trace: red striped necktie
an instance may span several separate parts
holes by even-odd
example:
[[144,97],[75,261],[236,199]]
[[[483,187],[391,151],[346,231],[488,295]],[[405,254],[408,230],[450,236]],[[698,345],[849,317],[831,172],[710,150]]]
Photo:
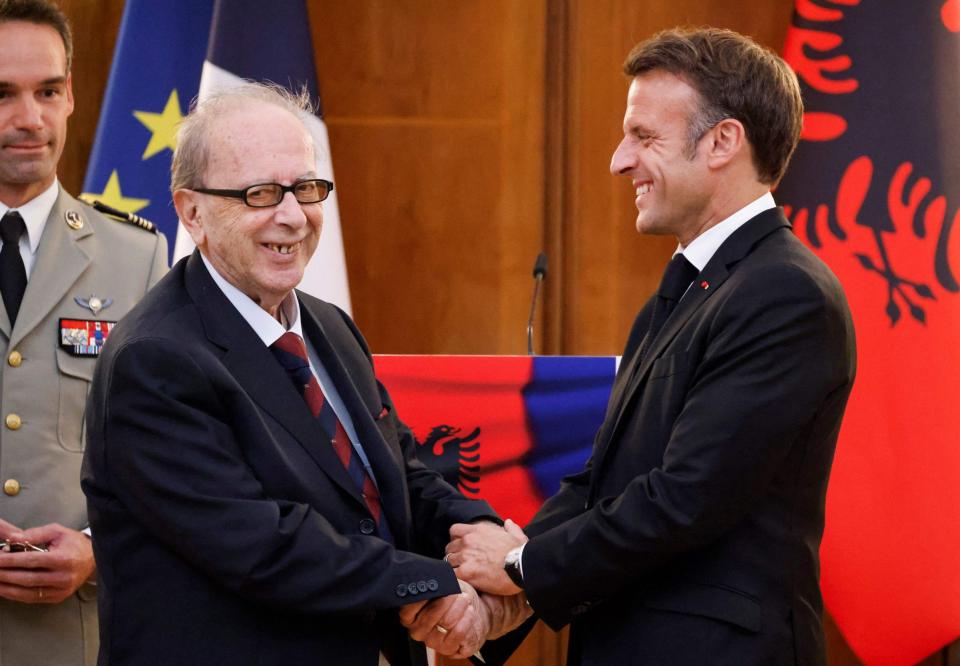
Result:
[[300,336],[293,332],[287,331],[270,348],[302,396],[311,413],[319,422],[324,433],[329,437],[336,454],[351,478],[360,490],[367,507],[377,525],[380,536],[391,543],[393,539],[381,507],[379,492],[354,449],[342,424],[329,403],[325,398],[318,382],[310,368],[304,341]]

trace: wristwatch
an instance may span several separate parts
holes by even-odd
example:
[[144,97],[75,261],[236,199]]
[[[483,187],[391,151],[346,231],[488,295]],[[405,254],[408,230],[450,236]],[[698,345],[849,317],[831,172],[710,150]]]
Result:
[[504,570],[513,583],[518,587],[522,589],[524,585],[521,564],[521,553],[524,546],[518,546],[507,553],[504,563]]

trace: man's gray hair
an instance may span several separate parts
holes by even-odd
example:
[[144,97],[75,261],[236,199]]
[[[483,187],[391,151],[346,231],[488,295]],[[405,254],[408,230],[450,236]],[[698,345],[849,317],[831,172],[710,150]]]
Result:
[[241,85],[217,91],[201,101],[194,99],[189,114],[181,121],[177,135],[177,144],[171,167],[171,192],[181,189],[189,189],[204,186],[203,180],[209,160],[209,147],[207,141],[217,121],[230,111],[255,103],[269,104],[288,111],[302,122],[306,132],[310,134],[305,122],[306,117],[315,113],[308,90],[304,87],[296,93],[276,84],[247,81]]

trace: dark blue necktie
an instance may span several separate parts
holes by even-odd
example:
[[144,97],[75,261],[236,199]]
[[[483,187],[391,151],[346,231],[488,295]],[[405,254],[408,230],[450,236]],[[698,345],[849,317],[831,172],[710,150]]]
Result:
[[338,458],[344,466],[352,480],[361,491],[364,501],[378,528],[379,536],[392,543],[393,539],[383,512],[378,489],[364,467],[339,419],[330,405],[325,399],[318,382],[309,366],[307,353],[303,339],[295,333],[288,331],[269,347],[304,399],[312,415],[318,419],[323,431],[329,439]]
[[641,361],[653,343],[663,326],[690,285],[699,272],[691,262],[681,253],[675,255],[668,264],[663,275],[654,303],[649,328],[641,347],[640,356]]

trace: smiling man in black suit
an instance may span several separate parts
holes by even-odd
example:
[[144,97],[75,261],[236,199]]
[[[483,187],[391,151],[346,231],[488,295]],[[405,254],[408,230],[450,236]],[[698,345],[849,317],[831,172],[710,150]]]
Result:
[[635,192],[639,233],[673,235],[680,243],[656,294],[639,313],[629,337],[604,420],[585,470],[568,478],[523,533],[509,524],[506,532],[480,525],[454,525],[448,552],[459,576],[481,589],[502,594],[524,592],[533,612],[555,629],[570,623],[570,664],[605,666],[611,664],[815,665],[825,663],[818,559],[827,484],[840,424],[855,373],[854,333],[846,300],[836,277],[796,237],[771,195],[799,139],[803,107],[796,78],[781,58],[737,33],[714,29],[666,31],[634,47],[624,67],[631,79],[621,141],[612,158],[611,171],[630,180]]

